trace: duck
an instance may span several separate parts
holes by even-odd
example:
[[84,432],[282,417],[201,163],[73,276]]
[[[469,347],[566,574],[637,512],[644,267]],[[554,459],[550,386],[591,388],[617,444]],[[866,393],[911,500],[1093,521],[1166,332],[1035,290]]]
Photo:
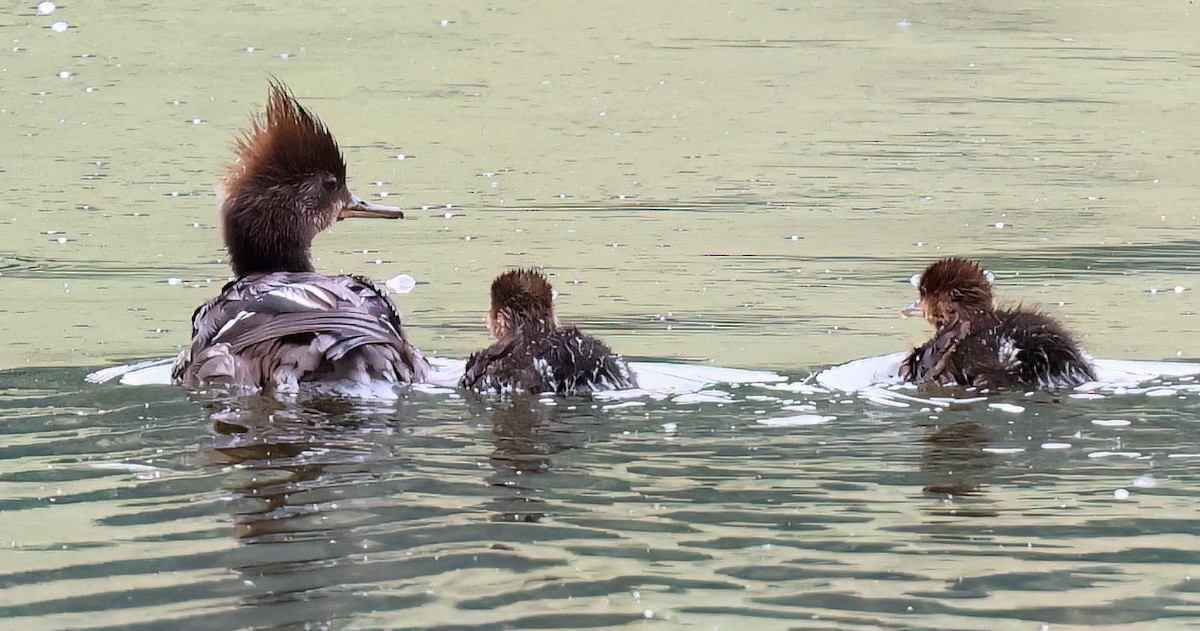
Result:
[[500,274],[491,285],[491,306],[487,316],[488,328],[496,341],[484,350],[470,354],[459,386],[481,393],[504,395],[552,393],[561,396],[587,396],[599,392],[637,387],[637,381],[627,362],[598,339],[584,334],[577,327],[560,325],[554,307],[554,290],[545,275],[533,269],[517,269]]
[[320,119],[300,104],[287,86],[272,80],[265,113],[255,114],[250,127],[235,142],[236,159],[223,178],[222,231],[234,278],[217,295],[197,308],[192,317],[192,342],[179,353],[172,365],[172,381],[188,388],[223,388],[241,391],[286,391],[333,384],[403,384],[423,381],[430,369],[423,355],[406,338],[398,312],[386,293],[365,277],[357,275],[325,276],[314,269],[311,252],[313,237],[339,220],[354,218],[403,218],[400,208],[369,203],[352,194],[347,184],[346,165],[335,138]]
[[983,269],[979,262],[951,256],[929,265],[921,275],[911,278],[919,290],[919,298],[902,311],[905,316],[925,318],[936,329],[933,337],[910,352],[901,364],[899,376],[907,382],[986,388],[1066,389],[1097,380],[1092,358],[1059,321],[1037,310],[1021,306],[1009,309],[997,309],[993,295],[993,275]]

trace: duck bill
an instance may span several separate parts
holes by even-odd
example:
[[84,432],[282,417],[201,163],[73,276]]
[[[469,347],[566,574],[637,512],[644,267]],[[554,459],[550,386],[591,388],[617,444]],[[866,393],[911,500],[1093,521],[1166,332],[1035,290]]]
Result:
[[352,195],[350,203],[343,208],[338,217],[338,221],[353,218],[371,218],[402,219],[404,215],[400,208],[391,206],[370,203]]
[[900,311],[904,317],[918,317],[923,318],[926,316],[920,300],[918,299]]

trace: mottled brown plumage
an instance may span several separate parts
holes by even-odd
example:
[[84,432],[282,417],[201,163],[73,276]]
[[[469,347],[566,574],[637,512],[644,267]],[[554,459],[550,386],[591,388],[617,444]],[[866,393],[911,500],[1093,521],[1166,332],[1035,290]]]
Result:
[[488,317],[489,328],[498,341],[487,348],[470,356],[460,386],[474,390],[501,394],[552,393],[565,396],[590,394],[594,392],[636,387],[636,381],[626,362],[598,339],[585,335],[574,327],[560,327],[553,306],[553,289],[545,277],[535,270],[513,270],[497,277],[491,287],[492,304]]
[[947,258],[930,265],[919,280],[919,299],[904,311],[905,315],[923,316],[935,327],[934,337],[911,352],[901,366],[900,376],[910,382],[962,386],[1064,388],[1095,380],[1091,360],[1062,325],[1053,318],[1029,308],[997,309],[994,304],[991,279],[978,263],[959,258]]
[[553,305],[553,288],[543,275],[533,270],[514,270],[502,274],[495,279],[491,287],[491,306],[488,317],[489,328],[496,339],[504,338],[510,331],[520,328],[529,331],[549,331],[554,329],[558,324]]
[[312,238],[338,220],[351,217],[403,217],[399,209],[369,204],[353,196],[346,183],[346,167],[334,138],[320,120],[301,106],[283,84],[272,83],[265,116],[255,116],[250,129],[236,142],[237,162],[227,171],[222,209],[223,233],[236,279],[225,287],[220,295],[199,307],[193,317],[193,341],[175,360],[173,380],[189,387],[216,385],[245,389],[267,389],[329,383],[404,383],[423,380],[428,367],[422,355],[407,342],[392,302],[368,279],[354,276],[324,276],[314,272],[310,251]]

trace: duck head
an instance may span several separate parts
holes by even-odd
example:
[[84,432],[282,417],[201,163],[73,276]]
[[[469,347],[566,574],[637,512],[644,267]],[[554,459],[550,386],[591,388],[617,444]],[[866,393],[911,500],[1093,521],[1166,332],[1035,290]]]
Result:
[[912,282],[919,290],[919,298],[902,311],[905,316],[925,317],[937,330],[960,322],[968,323],[984,315],[991,314],[995,310],[992,289],[992,275],[981,268],[978,263],[960,258],[946,258],[932,264],[918,277],[914,275]]
[[553,304],[554,290],[544,275],[532,269],[508,271],[494,279],[491,288],[491,308],[488,315],[489,331],[499,340],[518,330],[552,330],[558,326]]
[[346,181],[346,166],[336,141],[321,121],[298,103],[286,86],[272,82],[265,115],[255,115],[250,128],[236,142],[237,161],[229,169],[224,182],[225,197],[222,206],[223,232],[234,273],[239,277],[254,273],[313,271],[310,250],[313,237],[336,221],[353,217],[403,218],[403,214],[398,208],[369,204],[351,194]]

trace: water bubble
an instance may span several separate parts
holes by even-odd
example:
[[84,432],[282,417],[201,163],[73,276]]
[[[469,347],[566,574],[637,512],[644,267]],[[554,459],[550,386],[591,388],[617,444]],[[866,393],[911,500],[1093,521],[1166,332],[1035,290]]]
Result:
[[54,23],[50,27],[52,31],[58,33],[62,33],[68,30],[69,26],[67,22],[63,21],[59,21]]
[[400,274],[384,282],[389,291],[396,293],[406,294],[411,292],[415,287],[417,283],[413,276],[406,274]]
[[1158,484],[1156,478],[1150,474],[1143,474],[1133,481],[1133,486],[1141,488],[1149,488],[1154,487]]
[[1130,494],[1128,490],[1124,489],[1118,489],[1113,492],[1114,498],[1118,500],[1127,500]]
[[55,11],[57,7],[53,2],[48,1],[44,1],[37,5],[37,13],[40,15],[49,15]]
[[61,70],[57,76],[62,79],[68,79],[73,76],[71,72],[67,70]]

